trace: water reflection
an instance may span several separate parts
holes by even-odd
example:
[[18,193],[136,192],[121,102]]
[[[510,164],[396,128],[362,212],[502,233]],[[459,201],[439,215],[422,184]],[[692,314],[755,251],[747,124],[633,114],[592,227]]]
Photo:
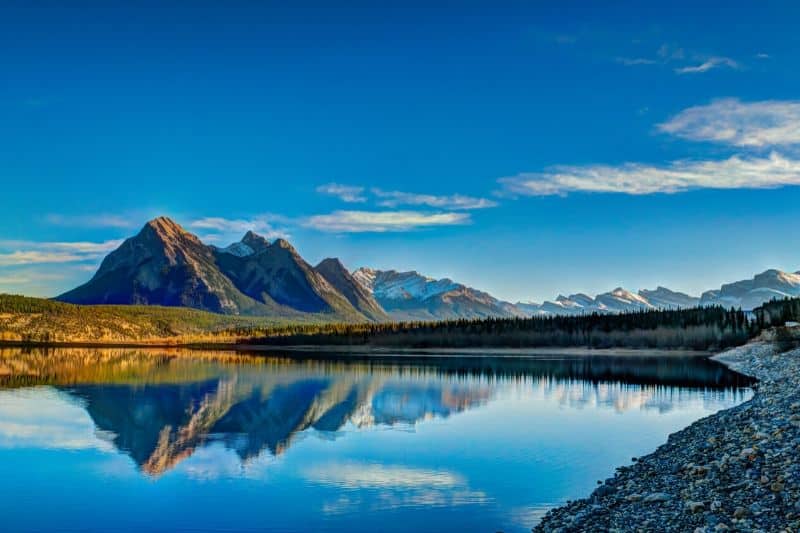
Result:
[[[622,412],[633,409],[667,412],[695,399],[701,389],[707,402],[730,402],[730,395],[748,384],[745,379],[701,358],[606,357],[580,358],[382,358],[373,359],[267,356],[252,356],[219,352],[154,351],[113,349],[0,350],[0,418],[0,447],[23,445],[69,449],[83,447],[114,448],[130,455],[142,472],[156,477],[170,470],[204,446],[219,444],[236,454],[243,465],[265,454],[276,456],[285,452],[299,435],[311,430],[333,436],[345,428],[408,427],[425,420],[446,418],[492,401],[499,395],[516,393],[546,399],[571,408],[601,408]],[[434,474],[338,465],[335,469],[312,474],[328,484],[369,484],[418,482],[433,486],[454,480]],[[47,385],[45,391],[28,387]]]

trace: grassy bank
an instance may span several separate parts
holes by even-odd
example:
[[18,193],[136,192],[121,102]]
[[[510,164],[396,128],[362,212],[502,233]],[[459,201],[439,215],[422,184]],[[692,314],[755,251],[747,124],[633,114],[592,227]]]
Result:
[[232,331],[243,329],[262,329],[287,325],[286,320],[263,317],[236,316],[216,314],[187,308],[131,305],[103,305],[89,306],[69,304],[46,299],[0,294],[0,341],[8,343],[42,343],[157,344],[175,344],[235,341]]

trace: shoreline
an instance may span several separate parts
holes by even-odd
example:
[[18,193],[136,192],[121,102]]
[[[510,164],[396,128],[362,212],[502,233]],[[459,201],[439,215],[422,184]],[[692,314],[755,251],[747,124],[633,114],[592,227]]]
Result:
[[689,350],[610,348],[597,349],[586,347],[558,347],[504,348],[500,347],[436,348],[402,348],[358,345],[348,346],[334,345],[330,346],[310,345],[281,346],[259,345],[236,345],[237,351],[248,352],[292,352],[300,354],[350,354],[358,356],[385,356],[389,355],[422,357],[426,356],[439,357],[449,356],[470,357],[521,357],[566,356],[584,357],[589,356],[604,356],[621,357],[625,356],[650,357],[678,356],[683,357],[710,357],[714,352]]
[[538,532],[597,531],[693,531],[697,533],[720,531],[800,531],[800,348],[779,354],[771,342],[752,342],[710,357],[732,370],[758,380],[751,399],[737,406],[708,416],[669,436],[667,442],[649,454],[634,460],[632,465],[618,467],[614,476],[605,480],[589,496],[550,510],[533,530]]
[[389,355],[429,356],[498,357],[574,356],[653,357],[675,356],[680,357],[703,357],[712,358],[715,352],[710,351],[686,349],[632,348],[594,348],[582,346],[570,347],[545,347],[511,348],[507,347],[421,348],[354,345],[254,345],[231,342],[211,343],[127,342],[41,342],[0,341],[0,349],[17,348],[37,348],[41,349],[56,348],[114,348],[210,350],[231,351],[242,353],[271,352],[286,352],[302,354],[324,353],[339,355],[343,354],[384,356]]

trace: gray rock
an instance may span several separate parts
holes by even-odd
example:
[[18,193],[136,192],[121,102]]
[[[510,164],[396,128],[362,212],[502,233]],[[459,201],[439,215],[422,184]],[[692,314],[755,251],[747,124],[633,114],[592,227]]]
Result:
[[703,502],[693,501],[689,501],[685,503],[686,509],[693,513],[697,513],[705,510],[705,505]]
[[644,503],[659,503],[668,501],[671,499],[671,495],[663,492],[657,492],[647,495],[643,500]]

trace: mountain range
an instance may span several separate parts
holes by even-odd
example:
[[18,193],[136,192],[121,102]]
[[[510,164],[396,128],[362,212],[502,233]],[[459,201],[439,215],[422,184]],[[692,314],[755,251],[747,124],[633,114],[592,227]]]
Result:
[[126,240],[103,260],[97,272],[88,282],[57,297],[61,301],[82,304],[137,304],[188,307],[226,314],[280,317],[291,319],[314,318],[349,321],[432,320],[467,318],[570,315],[713,305],[751,309],[770,299],[800,296],[800,274],[768,270],[750,279],[727,284],[696,297],[663,287],[634,293],[620,287],[593,297],[581,293],[562,296],[542,303],[502,301],[484,292],[446,278],[433,279],[414,271],[379,270],[363,267],[351,272],[336,258],[326,258],[314,267],[304,260],[293,246],[283,238],[270,241],[250,231],[240,241],[223,248],[206,244],[169,218],[159,217],[148,222],[138,234]]

